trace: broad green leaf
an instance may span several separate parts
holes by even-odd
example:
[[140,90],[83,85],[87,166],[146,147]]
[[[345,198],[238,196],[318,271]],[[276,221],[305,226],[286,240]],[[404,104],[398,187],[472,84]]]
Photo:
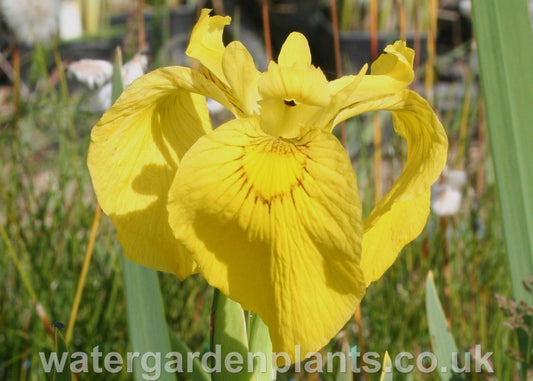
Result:
[[212,381],[226,381],[255,380],[253,374],[247,372],[248,368],[247,362],[248,356],[248,342],[244,312],[240,304],[228,298],[217,290],[215,290],[212,312],[213,316],[213,322],[211,344],[211,352],[215,354],[215,359],[218,363],[212,364]]
[[67,344],[64,337],[58,328],[54,328],[55,336],[55,351],[57,355],[58,359],[62,359],[64,353],[67,353],[66,360],[62,369],[55,368],[54,373],[52,379],[54,381],[72,381],[72,374],[70,368],[71,363]]
[[387,350],[385,353],[382,366],[382,371],[380,379],[380,381],[393,381],[393,368],[391,359]]
[[[160,380],[176,380],[175,374],[164,372],[165,357],[170,351],[170,341],[166,323],[163,302],[156,271],[134,263],[124,257],[124,278],[130,340],[133,352],[139,352],[140,356],[133,360],[134,380],[139,381],[144,380],[148,377],[154,377],[160,370]],[[158,360],[158,352],[161,366],[157,370],[149,371]],[[143,362],[147,364],[144,370],[141,360],[146,356]]]
[[262,320],[257,314],[252,314],[249,320],[249,331],[248,335],[249,343],[249,352],[253,354],[258,354],[258,358],[254,356],[253,363],[254,375],[256,381],[270,381],[273,379],[272,374],[272,345],[269,334],[268,328]]
[[426,312],[431,342],[434,353],[438,360],[438,365],[437,369],[441,380],[445,381],[452,380],[465,380],[464,375],[454,373],[453,371],[458,369],[459,364],[455,363],[456,366],[454,367],[453,353],[455,353],[455,360],[457,363],[458,355],[457,348],[444,314],[435,286],[432,272],[429,271],[426,282]]
[[[531,172],[533,137],[531,125],[533,118],[533,108],[530,103],[533,98],[533,72],[530,67],[533,60],[533,38],[530,19],[526,0],[476,0],[473,4],[473,18],[480,65],[482,87],[486,103],[486,113],[503,221],[503,228],[509,261],[511,280],[515,299],[533,304],[533,295],[527,292],[521,283],[533,273],[533,179]],[[529,339],[522,330],[518,336],[522,354],[527,365],[531,354]],[[521,366],[522,378],[527,378],[527,366]]]
[[189,366],[188,358],[193,352],[178,336],[177,334],[169,329],[171,345],[172,350],[180,354],[183,361],[183,366],[182,370],[187,377],[195,381],[210,381],[211,379],[210,375],[203,370],[201,362],[199,358],[195,356],[192,361],[192,368],[185,368]]
[[533,160],[533,109],[532,105],[533,95],[533,38],[528,8],[526,0],[474,0],[473,5],[473,19],[479,59],[482,87],[486,105],[486,114],[503,221],[503,228],[509,261],[513,292],[516,299],[533,303],[533,296],[525,291],[522,283],[533,271],[533,180],[531,164]]

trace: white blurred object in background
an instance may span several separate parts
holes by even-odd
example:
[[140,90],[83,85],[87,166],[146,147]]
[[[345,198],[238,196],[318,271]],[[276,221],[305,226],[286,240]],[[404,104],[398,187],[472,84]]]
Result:
[[135,55],[132,59],[124,64],[122,68],[122,72],[124,84],[125,87],[129,86],[133,81],[145,74],[148,64],[148,58],[146,52],[140,52]]
[[44,43],[50,42],[51,37],[57,33],[58,27],[60,4],[59,0],[0,0],[0,4],[1,12],[7,24],[14,33],[17,39],[28,44],[33,44],[37,42]]
[[[111,63],[103,60],[83,59],[70,64],[67,69],[70,75],[76,78],[77,81],[86,85],[91,89],[97,89],[97,91],[91,99],[91,109],[100,112],[107,110],[111,105],[112,88],[111,79],[113,68]],[[146,71],[148,64],[148,58],[145,52],[139,52],[129,61],[124,64],[122,68],[122,72],[124,87],[128,86],[136,79],[142,76]]]
[[65,41],[75,39],[81,37],[83,33],[81,13],[78,3],[74,1],[68,0],[63,0],[61,3],[59,19],[59,26],[60,38]]
[[75,77],[77,81],[86,85],[91,89],[98,88],[102,86],[111,79],[113,68],[113,64],[105,60],[91,59],[83,59],[72,63],[67,67],[68,73]]
[[434,184],[431,188],[431,208],[434,213],[440,216],[448,216],[455,215],[459,210],[461,206],[463,191],[467,178],[466,172],[462,170],[451,170],[446,167],[441,176],[441,181]]

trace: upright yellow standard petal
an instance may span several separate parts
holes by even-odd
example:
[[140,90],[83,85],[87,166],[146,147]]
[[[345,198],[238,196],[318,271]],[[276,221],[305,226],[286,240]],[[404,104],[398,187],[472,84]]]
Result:
[[225,48],[222,38],[224,27],[230,23],[231,19],[229,16],[209,16],[211,9],[202,9],[200,16],[192,31],[190,41],[186,51],[187,55],[198,60],[221,81],[227,86],[228,84],[222,68],[222,61]]
[[226,48],[222,40],[224,27],[230,23],[231,17],[209,16],[210,9],[203,9],[197,23],[193,29],[189,45],[186,52],[191,57],[200,61],[204,67],[203,72],[205,76],[222,90],[231,104],[229,110],[237,117],[245,117],[258,114],[259,110],[258,102],[259,98],[257,84],[260,72],[256,69],[252,56],[239,41],[230,43]]
[[190,255],[174,237],[168,221],[168,213],[166,207],[168,191],[183,155],[197,139],[212,129],[204,97],[193,92],[208,94],[227,104],[222,93],[202,76],[185,68],[174,67],[157,70],[135,81],[103,116],[92,130],[88,158],[88,165],[98,200],[103,210],[112,220],[127,257],[136,262],[156,269],[175,273],[182,279],[194,271],[195,265]]
[[237,110],[239,116],[250,116],[259,113],[259,103],[258,82],[260,73],[256,68],[252,57],[244,46],[238,41],[229,44],[225,50],[222,63],[224,74],[230,87],[225,92],[231,94],[231,101]]
[[362,229],[361,209],[355,176],[348,156],[334,136],[318,129],[310,130],[298,139],[286,139],[265,134],[257,117],[231,121],[198,140],[184,157],[171,187],[168,206],[170,222],[176,237],[192,252],[202,274],[210,284],[241,304],[244,308],[258,313],[269,327],[274,351],[286,351],[294,362],[302,360],[295,353],[296,345],[301,345],[301,355],[320,349],[337,333],[351,316],[365,291],[364,277],[359,266]]
[[311,55],[307,39],[301,33],[293,32],[288,36],[281,49],[278,59],[278,63],[280,66],[291,67],[301,67],[306,68],[311,65]]

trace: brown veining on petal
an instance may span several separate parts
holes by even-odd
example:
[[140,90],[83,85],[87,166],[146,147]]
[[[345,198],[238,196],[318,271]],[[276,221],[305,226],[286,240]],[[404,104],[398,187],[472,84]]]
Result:
[[285,196],[294,199],[293,193],[298,188],[304,188],[304,177],[308,175],[306,168],[309,157],[307,153],[308,143],[300,143],[278,137],[264,136],[255,138],[251,145],[243,147],[242,165],[238,169],[243,172],[239,177],[242,181],[240,190],[248,186],[246,198],[253,197],[255,204],[261,203],[267,206],[270,212],[272,203],[277,200],[283,203]]

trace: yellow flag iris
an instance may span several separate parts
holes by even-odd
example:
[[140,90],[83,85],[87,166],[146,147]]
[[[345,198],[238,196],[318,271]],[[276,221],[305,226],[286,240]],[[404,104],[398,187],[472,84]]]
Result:
[[[204,65],[200,72],[183,67],[160,68],[135,81],[103,116],[92,131],[88,163],[98,200],[114,224],[128,258],[143,265],[177,274],[181,279],[199,271],[209,283],[250,311],[258,312],[269,328],[274,350],[288,353],[293,361],[299,361],[294,349],[299,345],[301,355],[320,349],[341,329],[357,307],[369,283],[379,278],[393,262],[402,248],[422,231],[429,213],[430,187],[444,168],[448,141],[442,126],[425,100],[407,88],[414,76],[412,68],[414,53],[402,40],[388,46],[366,75],[366,66],[359,74],[328,82],[322,71],[312,65],[308,42],[299,32],[289,35],[276,62],[270,62],[267,72],[259,73],[248,50],[239,41],[223,46],[222,32],[230,17],[212,16],[204,9],[193,31],[187,53]],[[355,175],[348,155],[331,132],[338,123],[360,113],[375,110],[391,110],[395,131],[408,141],[408,157],[403,173],[366,219],[362,220],[360,199]],[[235,119],[213,130],[204,97],[215,99],[233,112]]]

